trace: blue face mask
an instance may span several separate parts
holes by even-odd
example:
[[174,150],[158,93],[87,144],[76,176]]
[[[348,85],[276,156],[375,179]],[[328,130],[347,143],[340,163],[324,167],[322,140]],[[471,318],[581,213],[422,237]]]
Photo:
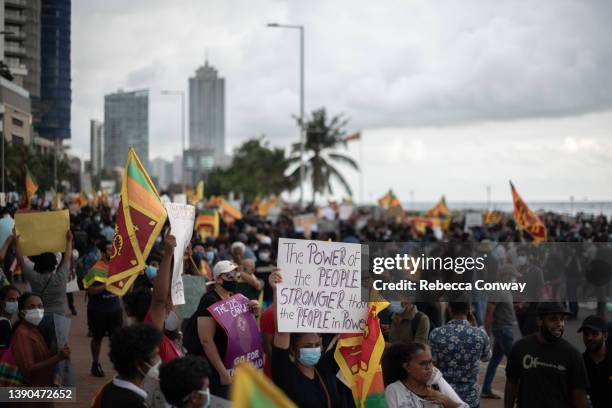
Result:
[[148,279],[150,279],[150,280],[155,278],[157,274],[157,268],[152,266],[147,266],[145,269],[145,273]]
[[317,364],[320,359],[321,355],[321,347],[315,347],[313,348],[300,348],[299,358],[298,359],[301,364],[307,367],[313,367]]
[[5,304],[5,312],[8,314],[13,315],[17,314],[18,310],[18,302],[14,301],[6,301]]
[[209,251],[207,252],[206,253],[206,260],[211,266],[213,262],[215,254],[214,251]]
[[192,257],[195,263],[199,266],[200,262],[204,259],[206,255],[205,253],[197,252],[195,253],[193,253]]
[[388,307],[390,312],[397,314],[401,313],[405,310],[404,309],[401,304],[401,301],[391,301],[389,307]]

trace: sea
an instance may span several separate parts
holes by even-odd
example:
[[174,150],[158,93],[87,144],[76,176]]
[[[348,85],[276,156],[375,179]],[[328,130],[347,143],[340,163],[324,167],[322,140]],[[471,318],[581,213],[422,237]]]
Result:
[[[552,212],[561,214],[574,215],[581,213],[596,215],[602,214],[608,217],[612,216],[612,201],[559,201],[541,202],[535,201],[526,203],[533,210],[537,212]],[[491,202],[481,201],[446,201],[447,207],[452,210],[458,210],[464,212],[471,210],[480,212],[494,210],[504,212],[509,212],[513,211],[513,203],[510,201],[495,201]],[[437,202],[422,202],[416,201],[412,203],[408,202],[402,204],[407,211],[426,211],[434,206]]]

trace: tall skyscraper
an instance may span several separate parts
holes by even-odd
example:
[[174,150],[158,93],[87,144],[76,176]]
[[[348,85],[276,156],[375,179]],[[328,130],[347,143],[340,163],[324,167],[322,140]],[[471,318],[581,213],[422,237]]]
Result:
[[26,38],[26,32],[25,28],[26,22],[26,9],[30,7],[35,7],[37,2],[35,1],[28,5],[26,2],[15,0],[1,0],[3,17],[2,20],[4,34],[2,35],[3,41],[3,51],[4,61],[8,66],[10,71],[13,76],[13,82],[23,87],[24,79],[28,73],[25,61],[26,57],[26,50],[24,45]]
[[104,116],[104,168],[111,169],[124,166],[127,158],[128,148],[134,147],[144,166],[149,168],[148,100],[148,90],[141,90],[126,92],[120,90],[116,93],[105,95]]
[[104,126],[102,122],[92,119],[90,122],[90,157],[91,173],[95,176],[99,174],[103,168],[104,158]]
[[189,78],[189,149],[204,149],[212,151],[215,158],[225,156],[225,79],[218,76],[218,71],[207,62],[197,70],[194,77]]
[[71,0],[42,0],[40,19],[40,99],[33,98],[33,107],[35,128],[41,137],[53,140],[63,140],[71,137],[70,123],[71,113],[71,59],[70,55],[71,45]]

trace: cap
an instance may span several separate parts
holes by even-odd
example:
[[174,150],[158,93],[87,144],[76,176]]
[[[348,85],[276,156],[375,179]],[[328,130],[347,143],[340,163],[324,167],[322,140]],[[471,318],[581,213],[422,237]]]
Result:
[[596,315],[590,315],[585,318],[581,326],[578,330],[578,333],[582,332],[586,328],[601,332],[607,331],[607,326],[606,321],[602,318]]
[[565,307],[559,302],[542,302],[537,305],[537,315],[540,316],[551,314],[558,314],[569,315],[570,313],[566,311]]
[[214,279],[223,274],[229,273],[237,269],[237,265],[231,261],[225,260],[221,260],[223,261],[220,261],[216,264],[215,265],[213,269],[213,275]]

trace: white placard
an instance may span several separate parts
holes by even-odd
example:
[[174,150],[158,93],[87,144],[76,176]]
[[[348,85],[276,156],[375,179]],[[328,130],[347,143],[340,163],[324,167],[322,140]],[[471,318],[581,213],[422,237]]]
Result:
[[176,246],[174,252],[174,264],[171,283],[171,297],[174,305],[180,305],[185,303],[182,275],[183,267],[183,255],[190,242],[192,236],[195,218],[195,207],[191,205],[172,203],[166,203],[165,206],[167,210],[171,228],[171,233],[176,239]]
[[353,212],[353,205],[349,204],[343,204],[339,206],[339,219],[343,221],[344,221],[348,220],[351,216]]
[[470,212],[465,214],[465,226],[466,228],[477,227],[482,227],[483,223],[483,215],[480,213],[474,212]]
[[284,283],[277,285],[277,322],[279,332],[353,333],[363,332],[367,310],[367,303],[361,301],[361,245],[319,241],[280,238],[278,249],[278,263]]
[[69,280],[66,285],[66,292],[68,293],[77,292],[80,290],[78,284],[76,274],[73,279]]
[[187,199],[186,194],[175,194],[173,197],[173,203],[186,205],[187,203]]

